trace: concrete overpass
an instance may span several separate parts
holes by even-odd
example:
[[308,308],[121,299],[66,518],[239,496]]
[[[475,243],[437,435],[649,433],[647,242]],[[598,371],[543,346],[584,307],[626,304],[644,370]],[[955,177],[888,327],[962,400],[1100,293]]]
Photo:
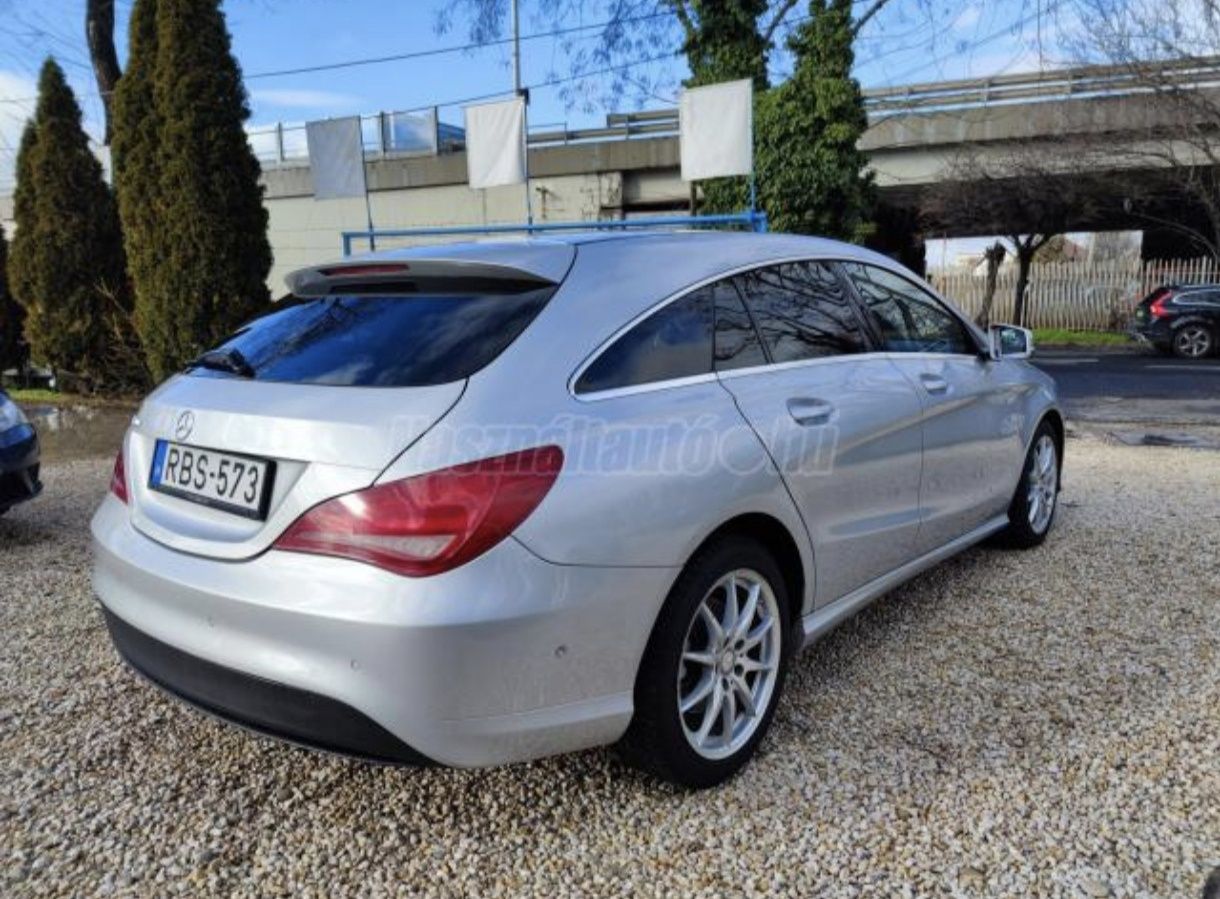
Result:
[[[900,238],[881,248],[900,253],[915,227],[912,214],[920,192],[952,175],[953,161],[968,152],[984,162],[1001,159],[1017,145],[1063,167],[1066,177],[1073,177],[1077,148],[1086,141],[1094,148],[1093,171],[1146,175],[1155,135],[1180,122],[1180,110],[1149,87],[1147,77],[1124,67],[1089,67],[973,80],[937,82],[865,91],[871,124],[861,141],[875,174],[883,207],[882,237]],[[605,128],[535,132],[530,135],[531,189],[536,217],[543,221],[598,220],[689,211],[691,187],[680,179],[676,108],[607,116]],[[513,223],[525,219],[521,187],[474,191],[466,187],[465,157],[460,150],[429,155],[406,155],[375,146],[367,164],[374,218],[377,228]],[[338,250],[340,231],[365,228],[363,201],[313,201],[307,158],[266,159],[264,174],[278,274]],[[1162,85],[1194,88],[1220,106],[1220,62],[1220,58],[1167,64],[1156,73]],[[1148,220],[1125,212],[1117,190],[1102,214],[1076,224],[1080,228],[1149,228]],[[946,222],[937,234],[967,235],[971,229]]]
[[[883,192],[940,182],[956,157],[967,151],[983,161],[1002,159],[1017,142],[1032,155],[1044,157],[1052,169],[1055,159],[1071,149],[1090,146],[1092,158],[1115,170],[1148,167],[1151,145],[1159,146],[1157,135],[1180,129],[1188,118],[1192,125],[1215,128],[1220,122],[1204,122],[1201,107],[1220,110],[1220,58],[1164,64],[1153,73],[1137,72],[1126,66],[1096,66],[971,80],[938,82],[866,91],[871,126],[859,144],[868,155]],[[1167,101],[1166,92],[1188,90],[1203,103],[1188,113],[1181,103]],[[1063,159],[1063,170],[1072,170],[1073,160]]]
[[[882,249],[902,253],[917,230],[913,214],[920,192],[951,175],[952,161],[967,151],[984,160],[1000,158],[1018,144],[1053,161],[1062,160],[1066,178],[1072,176],[1073,149],[1081,140],[1105,147],[1099,168],[1117,173],[1150,166],[1144,146],[1181,114],[1125,67],[1092,67],[973,80],[938,82],[865,91],[871,125],[859,144],[869,156],[882,199]],[[691,191],[680,178],[676,108],[607,116],[606,127],[530,133],[531,191],[536,218],[542,221],[600,220],[689,211]],[[466,157],[453,140],[435,141],[429,152],[403,151],[386,140],[385,113],[366,121],[375,137],[366,161],[373,217],[378,229],[512,223],[524,221],[524,194],[519,186],[475,192],[466,186]],[[279,125],[251,138],[262,149],[263,175],[275,261],[271,282],[278,292],[285,272],[339,252],[341,231],[366,228],[364,200],[314,201],[311,176],[301,135]],[[1220,58],[1167,64],[1160,73],[1166,84],[1191,87],[1220,104],[1220,62]],[[1148,226],[1124,211],[1117,193],[1101,221],[1080,221],[1079,230]],[[947,222],[936,234],[968,234],[969,230]],[[11,200],[0,196],[0,222],[11,217]]]

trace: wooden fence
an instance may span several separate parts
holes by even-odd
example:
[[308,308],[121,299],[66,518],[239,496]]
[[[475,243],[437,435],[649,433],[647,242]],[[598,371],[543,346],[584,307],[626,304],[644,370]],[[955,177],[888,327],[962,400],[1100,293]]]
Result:
[[[1036,263],[1032,266],[1027,293],[1025,326],[1033,328],[1054,328],[1120,331],[1126,328],[1136,304],[1157,286],[1163,284],[1220,282],[1220,267],[1210,258],[1183,260],[1160,260],[1089,263],[1064,261]],[[981,266],[976,270],[953,269],[930,271],[928,278],[934,287],[973,318],[981,311],[986,284],[985,269]],[[1014,266],[1006,266],[999,274],[990,318],[993,323],[1014,321],[1013,309],[1017,274]]]

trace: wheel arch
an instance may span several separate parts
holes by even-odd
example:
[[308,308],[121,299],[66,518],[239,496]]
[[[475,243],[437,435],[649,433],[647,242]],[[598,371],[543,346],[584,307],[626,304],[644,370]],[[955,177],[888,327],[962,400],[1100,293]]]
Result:
[[710,543],[727,535],[741,535],[757,540],[773,554],[784,578],[792,624],[796,626],[800,621],[804,611],[804,603],[807,590],[811,584],[810,573],[806,572],[806,565],[796,538],[787,525],[769,513],[761,512],[747,512],[735,516],[720,524],[701,541],[688,558],[692,558]]
[[1044,420],[1051,426],[1054,436],[1060,473],[1059,478],[1059,490],[1062,490],[1062,474],[1066,434],[1065,429],[1065,423],[1061,412],[1056,408],[1051,408],[1046,411],[1039,421],[1039,426]]

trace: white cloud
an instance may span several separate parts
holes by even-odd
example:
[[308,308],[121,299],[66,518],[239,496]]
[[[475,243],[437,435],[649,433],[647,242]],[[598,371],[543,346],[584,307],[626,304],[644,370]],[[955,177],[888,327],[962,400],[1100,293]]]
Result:
[[38,90],[34,79],[10,71],[0,70],[0,192],[7,193],[13,188],[16,151],[27,119],[32,115],[35,105],[32,99]]
[[251,97],[254,103],[285,108],[330,110],[336,108],[350,109],[362,105],[362,98],[355,95],[322,90],[296,89],[257,89],[251,92]]
[[1062,62],[1056,63],[1055,59],[1049,59],[1045,53],[1032,46],[1018,46],[1010,50],[977,55],[966,58],[962,75],[957,77],[979,78],[1004,74],[1030,73],[1061,66]]
[[953,21],[951,27],[954,32],[960,33],[965,32],[974,27],[979,21],[981,14],[979,5],[966,6],[962,11]]

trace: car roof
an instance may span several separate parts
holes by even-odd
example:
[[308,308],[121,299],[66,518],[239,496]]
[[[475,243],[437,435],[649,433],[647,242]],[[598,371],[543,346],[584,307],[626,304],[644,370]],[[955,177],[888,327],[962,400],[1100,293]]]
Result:
[[[667,247],[676,251],[667,263],[668,275],[680,278],[687,273],[692,280],[706,277],[709,267],[726,270],[748,264],[798,256],[825,256],[894,265],[891,259],[864,248],[830,239],[787,234],[715,231],[650,230],[634,231],[557,231],[538,236],[497,236],[459,242],[388,249],[342,259],[343,266],[382,261],[412,261],[454,266],[455,271],[471,266],[495,266],[558,282],[563,280],[581,246],[599,244],[602,261],[619,257],[626,263],[633,253]],[[287,279],[290,288],[309,273],[338,263],[329,263],[290,274]]]
[[650,229],[633,231],[610,230],[566,231],[551,232],[541,235],[515,237],[493,236],[455,243],[390,249],[369,254],[361,258],[376,259],[428,258],[439,251],[444,253],[459,252],[473,257],[481,252],[496,254],[510,248],[576,246],[587,244],[614,242],[622,244],[625,251],[638,244],[680,241],[711,252],[718,247],[754,247],[763,253],[770,251],[783,255],[794,251],[816,255],[847,253],[852,256],[877,256],[859,246],[825,238],[789,234],[699,230]]

